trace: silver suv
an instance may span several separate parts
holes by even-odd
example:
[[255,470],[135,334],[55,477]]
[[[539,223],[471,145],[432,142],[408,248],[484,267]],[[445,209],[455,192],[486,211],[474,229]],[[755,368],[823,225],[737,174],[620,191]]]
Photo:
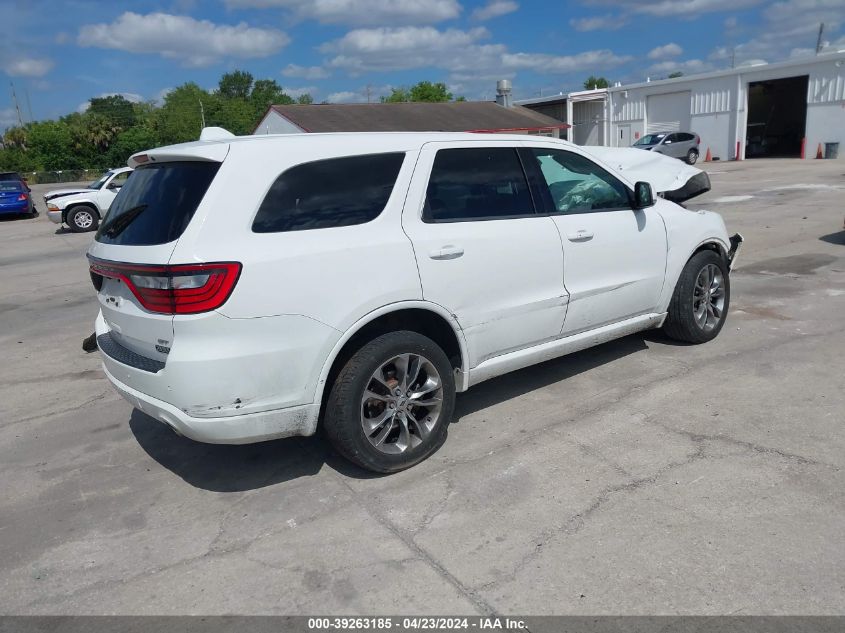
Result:
[[699,157],[700,136],[687,132],[660,132],[643,135],[632,147],[652,151],[683,160],[688,164],[692,165],[696,163]]

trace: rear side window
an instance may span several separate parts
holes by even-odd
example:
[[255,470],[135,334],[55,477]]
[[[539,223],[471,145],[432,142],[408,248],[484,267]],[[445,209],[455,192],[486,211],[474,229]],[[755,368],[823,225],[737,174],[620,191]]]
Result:
[[132,175],[120,189],[97,233],[96,240],[107,244],[130,245],[156,245],[170,242],[179,238],[189,223],[220,167],[218,162],[174,162],[145,165],[135,169]]
[[695,139],[695,136],[691,134],[687,133],[678,133],[676,136],[678,137],[678,141],[684,142],[691,141]]
[[515,148],[487,147],[483,148],[461,148],[441,150],[437,152],[428,185],[423,219],[427,222],[446,222],[484,220],[532,216],[535,211],[525,174]]
[[264,199],[253,222],[252,230],[257,233],[285,232],[347,226],[366,223],[378,217],[386,206],[405,156],[405,153],[385,153],[328,159],[298,165],[282,173],[273,184]]

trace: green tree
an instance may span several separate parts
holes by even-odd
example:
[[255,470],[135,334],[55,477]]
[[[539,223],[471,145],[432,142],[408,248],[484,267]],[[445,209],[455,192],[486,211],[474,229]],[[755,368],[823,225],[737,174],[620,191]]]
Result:
[[222,75],[218,84],[218,93],[221,97],[230,99],[237,98],[246,100],[250,96],[253,86],[254,78],[250,72],[238,70]]
[[7,128],[2,140],[4,148],[10,149],[14,148],[25,151],[27,147],[27,131],[25,127],[16,127]]
[[[453,100],[453,96],[448,90],[445,84],[441,82],[435,83],[428,81],[421,81],[409,88],[401,87],[391,89],[391,95],[381,97],[381,103],[416,102],[445,102]],[[457,100],[466,100],[460,98]]]
[[30,124],[28,132],[29,151],[33,153],[34,161],[40,169],[51,170],[77,169],[86,167],[75,150],[70,125],[60,121],[45,121]]
[[667,78],[678,78],[683,76],[683,72],[681,71],[677,71],[670,73]]
[[92,97],[89,101],[89,107],[87,111],[90,114],[102,116],[111,121],[121,129],[126,129],[135,124],[135,111],[132,103],[121,95],[112,95],[104,97]]
[[211,94],[199,87],[196,83],[189,82],[176,88],[165,96],[164,104],[155,112],[153,126],[158,135],[160,145],[166,145],[197,140],[201,132],[202,126],[202,119],[201,108],[207,113],[213,112],[215,100]]
[[252,105],[254,116],[254,124],[256,124],[270,105],[288,105],[294,103],[293,99],[283,91],[283,89],[275,80],[267,79],[256,80],[249,96],[249,101]]
[[380,100],[383,103],[392,103],[407,102],[411,101],[409,90],[400,87],[398,88],[391,88],[391,94],[387,96],[382,96]]
[[421,81],[410,88],[410,101],[417,102],[444,102],[451,101],[453,96],[447,89],[446,84],[441,82],[435,83],[427,81]]
[[606,88],[610,85],[607,79],[603,77],[597,77],[592,75],[585,80],[583,85],[585,90],[590,90],[604,88]]
[[107,154],[108,160],[108,166],[112,167],[125,165],[129,157],[135,153],[156,147],[158,144],[158,139],[153,131],[145,127],[135,126],[118,134],[112,143]]
[[313,97],[308,93],[304,93],[297,98],[297,103],[303,105],[308,105],[313,104]]

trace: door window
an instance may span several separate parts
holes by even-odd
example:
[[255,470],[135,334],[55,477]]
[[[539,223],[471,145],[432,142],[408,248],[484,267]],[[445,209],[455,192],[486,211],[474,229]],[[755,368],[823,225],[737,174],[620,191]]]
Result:
[[530,216],[535,215],[534,205],[523,168],[515,148],[497,147],[441,149],[436,154],[427,189],[423,220],[428,223],[489,220]]
[[109,184],[109,186],[118,189],[122,187],[125,184],[127,179],[132,172],[128,170],[127,172],[123,172],[116,175]]
[[545,199],[549,212],[555,214],[570,214],[627,209],[631,208],[628,188],[602,168],[583,156],[563,150],[532,148],[528,152],[535,160],[547,187],[539,187],[543,192],[548,191],[549,197]]

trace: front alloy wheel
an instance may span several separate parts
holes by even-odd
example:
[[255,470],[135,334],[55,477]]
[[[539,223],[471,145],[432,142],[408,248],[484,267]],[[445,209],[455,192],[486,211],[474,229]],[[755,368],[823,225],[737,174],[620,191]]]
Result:
[[663,329],[667,336],[677,340],[692,343],[703,343],[711,340],[717,336],[724,324],[728,311],[730,299],[730,284],[729,271],[726,260],[720,253],[710,250],[704,250],[694,255],[687,263],[681,273],[670,302],[668,313]]
[[697,277],[693,294],[693,310],[696,321],[702,331],[709,332],[719,326],[723,316],[726,296],[724,286],[724,277],[720,269],[714,264],[707,264],[702,268]]
[[336,450],[349,460],[366,469],[382,473],[397,472],[418,463],[436,451],[445,440],[454,407],[455,389],[452,365],[443,350],[431,339],[413,331],[395,331],[380,336],[365,344],[352,355],[334,379],[324,410],[322,429]]

